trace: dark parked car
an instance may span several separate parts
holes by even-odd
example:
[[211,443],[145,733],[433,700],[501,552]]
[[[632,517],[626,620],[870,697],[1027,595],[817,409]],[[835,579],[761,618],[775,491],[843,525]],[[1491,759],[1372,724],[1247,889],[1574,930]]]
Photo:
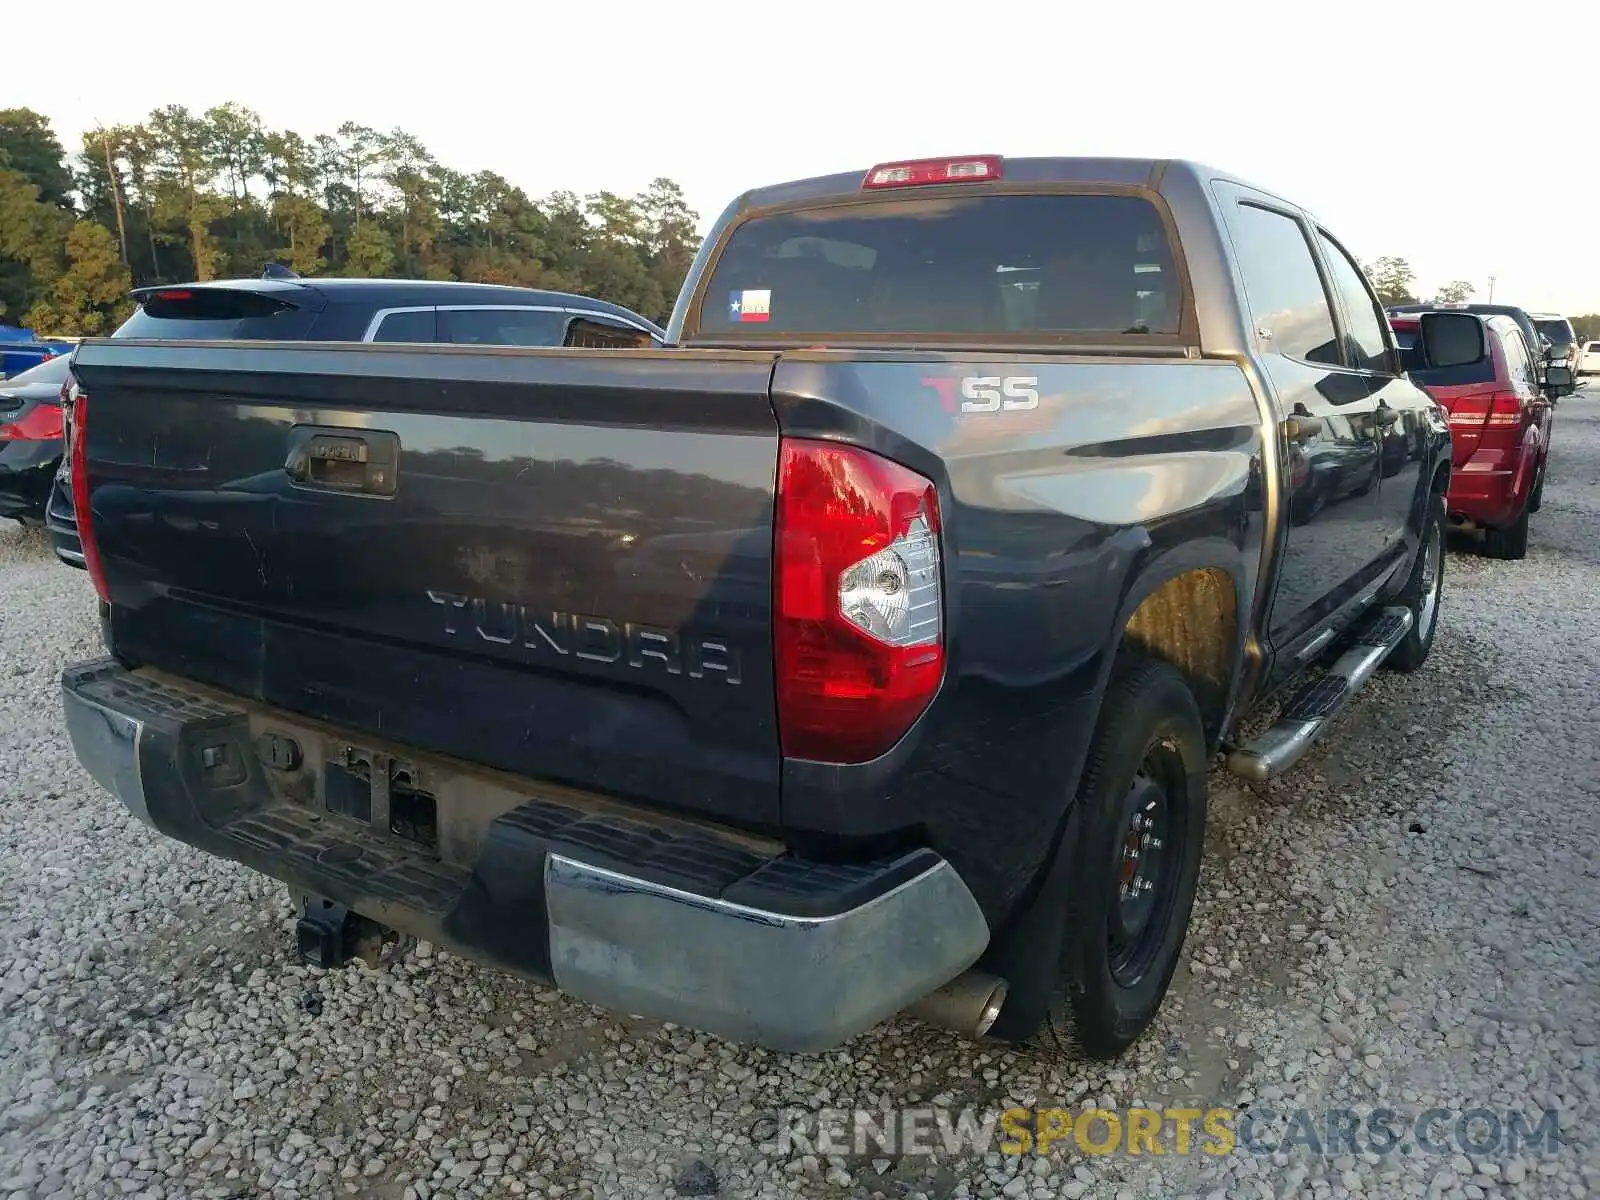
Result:
[[46,501],[63,455],[63,419],[60,398],[68,373],[68,357],[57,357],[46,360],[0,384],[0,516],[15,519],[27,525],[42,524]]
[[[400,929],[612,1008],[791,1051],[829,1048],[905,1008],[953,1027],[1095,1056],[1121,1053],[1153,1019],[1180,958],[1199,873],[1213,752],[1256,781],[1290,768],[1384,664],[1412,672],[1429,656],[1440,610],[1450,434],[1441,409],[1405,376],[1384,312],[1353,257],[1313,216],[1282,198],[1187,161],[971,158],[914,161],[752,190],[727,207],[695,259],[660,351],[631,354],[257,342],[177,347],[103,340],[80,347],[69,456],[109,656],[64,673],[65,724],[86,769],[156,830],[284,880],[301,900],[299,952],[328,966]],[[1274,724],[1244,733],[1270,698],[1285,701]],[[1373,769],[1408,769],[1379,737]],[[1303,525],[1286,516],[1331,478]]]
[[[143,288],[132,293],[140,303],[136,313],[111,336],[116,338],[230,340],[306,340],[328,342],[439,342],[468,345],[583,346],[594,348],[635,348],[661,344],[662,328],[621,306],[583,296],[487,284],[431,281],[327,278],[301,279],[284,270],[271,267],[262,279]],[[62,478],[51,489],[46,516],[47,532],[59,558],[73,566],[84,566],[69,489]]]
[[0,381],[10,381],[34,367],[55,357],[69,355],[75,342],[36,338],[31,330],[0,324]]
[[1577,374],[1582,351],[1581,345],[1569,320],[1560,314],[1531,313],[1532,318],[1538,331],[1550,343],[1552,360],[1563,364]]

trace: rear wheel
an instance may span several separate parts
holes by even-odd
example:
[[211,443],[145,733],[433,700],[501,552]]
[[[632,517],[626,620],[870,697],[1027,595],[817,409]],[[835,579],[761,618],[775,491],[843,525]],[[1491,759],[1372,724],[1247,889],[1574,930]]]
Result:
[[1488,557],[1512,561],[1524,559],[1528,550],[1531,502],[1524,504],[1522,511],[1514,523],[1501,529],[1489,529],[1484,532],[1483,551]]
[[1444,545],[1447,514],[1444,496],[1433,495],[1428,499],[1429,507],[1421,545],[1405,588],[1397,599],[1410,610],[1413,618],[1411,629],[1385,661],[1385,665],[1401,672],[1411,672],[1420,668],[1428,657],[1436,633],[1443,588],[1444,562]]
[[1198,707],[1181,673],[1166,663],[1128,656],[1119,661],[1110,682],[1076,800],[1079,809],[1071,826],[1069,889],[1057,984],[1037,1044],[1048,1052],[1076,1057],[1109,1058],[1121,1054],[1147,1027],[1159,1009],[1182,951],[1197,883],[1205,826],[1206,745]]

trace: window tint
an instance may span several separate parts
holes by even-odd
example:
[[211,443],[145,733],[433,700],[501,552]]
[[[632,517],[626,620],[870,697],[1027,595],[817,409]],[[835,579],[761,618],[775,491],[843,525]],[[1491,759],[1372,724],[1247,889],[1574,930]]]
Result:
[[1534,387],[1535,381],[1532,359],[1520,330],[1514,329],[1505,329],[1500,332],[1501,341],[1505,352],[1508,376],[1512,382],[1522,382]]
[[1425,365],[1420,344],[1420,335],[1418,330],[1407,328],[1395,328],[1393,332],[1400,354],[1403,369],[1409,373],[1422,369]]
[[1331,307],[1300,223],[1289,216],[1243,202],[1235,207],[1235,244],[1248,301],[1256,327],[1271,331],[1271,345],[1286,356],[1327,365],[1341,365]]
[[563,343],[568,315],[560,311],[507,308],[503,309],[440,309],[438,315],[441,340],[453,343],[524,346],[559,346]]
[[1386,373],[1391,371],[1382,330],[1384,318],[1379,307],[1369,292],[1361,272],[1338,244],[1325,234],[1319,232],[1319,239],[1334,288],[1342,300],[1346,322],[1350,364],[1364,370]]
[[700,331],[720,337],[736,333],[768,337],[792,332],[998,334],[1057,333],[1176,334],[1183,302],[1173,257],[1158,210],[1144,197],[1120,195],[1018,195],[940,196],[884,199],[755,217],[736,227],[715,265],[698,316]]
[[653,344],[653,337],[648,333],[603,314],[591,312],[573,316],[563,342],[565,346],[604,349],[650,348]]
[[1553,345],[1563,347],[1570,345],[1574,339],[1574,334],[1569,323],[1563,320],[1541,320],[1534,322],[1538,332],[1548,338]]
[[433,343],[436,339],[436,311],[429,308],[419,311],[406,311],[389,313],[384,317],[372,339],[377,342]]
[[212,340],[296,340],[305,338],[316,314],[308,308],[300,309],[268,296],[247,291],[198,286],[177,288],[151,296],[111,335],[116,338]]

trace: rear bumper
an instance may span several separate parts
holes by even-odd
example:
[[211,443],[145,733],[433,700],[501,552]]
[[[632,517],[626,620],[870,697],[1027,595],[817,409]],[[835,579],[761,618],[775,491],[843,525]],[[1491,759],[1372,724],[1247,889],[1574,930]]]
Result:
[[[140,819],[169,836],[331,899],[369,918],[526,977],[548,981],[591,1003],[785,1051],[811,1052],[833,1047],[913,1004],[974,964],[990,933],[975,899],[952,866],[928,849],[862,864],[816,863],[710,830],[660,821],[557,791],[542,797],[535,782],[488,824],[469,861],[406,844],[383,828],[331,812],[307,789],[286,785],[254,750],[275,719],[271,711],[184,688],[104,660],[69,668],[62,677],[64,714],[75,751],[88,772]],[[505,777],[486,778],[484,800],[505,792]],[[436,829],[467,813],[446,812],[441,794]],[[314,742],[304,761],[317,762]]]
[[62,443],[58,441],[22,441],[0,442],[0,516],[37,522],[44,519],[48,495],[61,461]]
[[1476,456],[1451,473],[1447,502],[1448,511],[1452,518],[1464,519],[1475,525],[1501,529],[1515,522],[1521,512],[1533,479],[1535,465],[1516,459],[1505,465],[1503,459],[1496,454],[1492,461]]

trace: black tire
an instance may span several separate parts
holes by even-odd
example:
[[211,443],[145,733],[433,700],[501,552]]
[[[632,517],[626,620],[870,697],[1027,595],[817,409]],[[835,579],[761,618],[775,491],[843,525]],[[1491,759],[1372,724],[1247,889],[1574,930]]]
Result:
[[1078,811],[1069,827],[1066,913],[1056,986],[1035,1044],[1048,1054],[1101,1059],[1117,1057],[1135,1041],[1156,1016],[1181,955],[1197,883],[1205,829],[1207,753],[1200,713],[1183,675],[1168,664],[1125,654],[1113,670],[1076,798]]
[[1421,667],[1429,656],[1436,632],[1443,593],[1445,555],[1444,548],[1447,515],[1444,497],[1432,494],[1422,539],[1410,576],[1397,601],[1412,610],[1412,628],[1384,662],[1386,666],[1404,673],[1414,672]]
[[1528,547],[1531,505],[1526,502],[1519,516],[1513,524],[1499,529],[1486,529],[1483,540],[1483,553],[1489,557],[1502,560],[1517,561],[1526,557]]
[[1527,507],[1529,513],[1538,513],[1542,506],[1542,499],[1547,469],[1547,459],[1540,464],[1534,486],[1530,494]]

